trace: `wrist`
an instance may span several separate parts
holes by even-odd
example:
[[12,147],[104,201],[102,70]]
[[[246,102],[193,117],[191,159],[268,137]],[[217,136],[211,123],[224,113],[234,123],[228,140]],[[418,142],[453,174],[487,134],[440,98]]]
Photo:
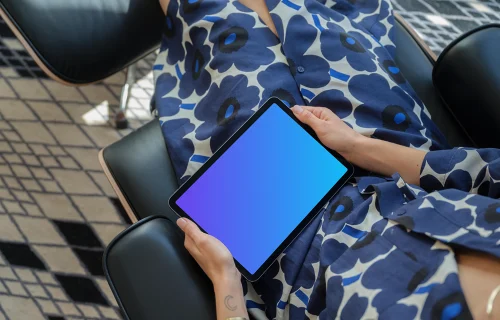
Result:
[[343,152],[339,153],[348,161],[354,164],[359,166],[358,159],[362,159],[364,153],[366,153],[371,144],[372,140],[371,138],[358,134],[351,141],[348,148]]
[[217,308],[217,319],[224,319],[236,317],[241,317],[249,319],[241,280],[241,276],[236,268],[232,272],[223,274],[225,275],[219,277],[213,281],[215,297]]
[[226,288],[234,286],[236,284],[241,287],[241,275],[239,271],[238,271],[236,267],[233,267],[223,272],[211,279],[215,290],[217,291],[218,288]]

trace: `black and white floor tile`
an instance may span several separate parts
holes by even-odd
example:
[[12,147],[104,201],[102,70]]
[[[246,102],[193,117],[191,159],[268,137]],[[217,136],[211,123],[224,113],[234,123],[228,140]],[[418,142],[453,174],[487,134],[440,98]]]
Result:
[[[137,82],[134,87],[127,114],[131,129],[117,131],[113,127],[112,122],[126,72],[120,72],[101,83],[79,88],[65,87],[49,79],[35,63],[15,38],[4,22],[0,20],[0,320],[120,319],[120,313],[103,275],[101,264],[103,250],[113,237],[127,226],[129,222],[99,165],[97,155],[99,149],[110,144],[150,120],[149,101],[153,91],[151,67],[155,57],[151,55],[138,63]],[[450,41],[466,31],[484,24],[500,21],[500,0],[469,1],[465,0],[393,0],[395,9],[412,25],[436,53],[440,52]]]

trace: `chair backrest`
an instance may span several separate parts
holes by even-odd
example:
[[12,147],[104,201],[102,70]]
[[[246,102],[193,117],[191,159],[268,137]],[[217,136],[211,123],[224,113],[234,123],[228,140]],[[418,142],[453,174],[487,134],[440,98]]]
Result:
[[489,24],[477,28],[462,35],[447,46],[440,56],[433,71],[433,82],[435,87],[439,92],[442,99],[453,113],[455,117],[469,134],[477,147],[484,148],[500,148],[500,127],[500,110],[499,106],[500,96],[500,24]]
[[434,86],[432,76],[433,69],[436,62],[436,57],[422,40],[416,33],[397,13],[395,24],[396,63],[405,77],[427,108],[433,120],[444,135],[451,146],[472,146],[473,144],[460,124],[442,100],[438,92]]
[[0,0],[0,14],[36,62],[49,76],[57,81],[70,85],[80,85],[99,81],[117,72],[146,55],[158,47],[160,41],[164,17],[158,0],[4,0]]

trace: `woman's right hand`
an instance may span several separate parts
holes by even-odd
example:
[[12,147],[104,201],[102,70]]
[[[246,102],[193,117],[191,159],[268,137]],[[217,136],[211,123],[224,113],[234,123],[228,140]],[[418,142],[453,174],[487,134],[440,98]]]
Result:
[[249,319],[241,281],[241,275],[236,267],[231,253],[223,243],[214,237],[202,232],[195,223],[185,218],[181,218],[177,220],[177,224],[185,234],[185,247],[210,279],[213,283],[215,295],[217,315],[217,319],[226,319],[239,317]]
[[195,223],[188,219],[184,218],[179,218],[176,223],[185,234],[185,247],[210,279],[214,285],[230,280],[240,282],[241,276],[235,265],[234,260],[230,252],[224,244],[214,237],[203,232],[199,228]]
[[329,109],[322,107],[298,106],[294,106],[291,110],[299,120],[313,129],[320,140],[325,146],[337,152],[349,161],[353,161],[352,156],[362,141],[369,138],[362,135],[351,128]]

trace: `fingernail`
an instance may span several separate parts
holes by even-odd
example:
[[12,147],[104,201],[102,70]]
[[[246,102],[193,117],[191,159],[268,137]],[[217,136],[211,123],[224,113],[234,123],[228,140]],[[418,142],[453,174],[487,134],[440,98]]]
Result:
[[299,114],[303,112],[303,110],[304,110],[301,106],[297,105],[293,107],[293,109],[296,113],[300,113]]
[[186,220],[183,218],[179,218],[177,221],[177,225],[182,228],[186,223]]

